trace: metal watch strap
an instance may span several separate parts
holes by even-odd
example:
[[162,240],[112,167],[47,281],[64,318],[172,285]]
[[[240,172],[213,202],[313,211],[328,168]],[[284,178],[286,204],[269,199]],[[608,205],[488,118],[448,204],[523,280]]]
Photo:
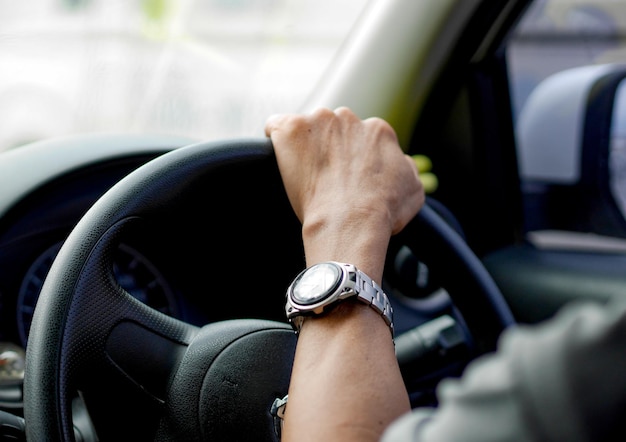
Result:
[[366,274],[355,268],[356,278],[355,285],[357,289],[357,297],[360,301],[370,305],[378,314],[380,314],[385,322],[390,328],[393,337],[394,336],[393,315],[393,309],[386,294],[381,287],[368,276]]

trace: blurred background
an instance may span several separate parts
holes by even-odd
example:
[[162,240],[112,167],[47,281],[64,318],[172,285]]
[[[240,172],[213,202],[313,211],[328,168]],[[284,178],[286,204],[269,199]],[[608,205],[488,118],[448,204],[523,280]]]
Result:
[[[209,139],[261,135],[264,121],[272,113],[300,110],[367,5],[369,0],[32,0],[26,1],[0,0],[0,151],[39,139],[85,132],[133,132],[184,135],[203,140]],[[537,0],[523,20],[507,50],[511,68],[513,105],[517,114],[531,90],[546,76],[569,67],[606,61],[624,60],[623,45],[626,26],[626,0]]]
[[0,0],[0,151],[38,139],[82,132],[134,132],[185,135],[200,139],[263,135],[263,123],[270,113],[296,111],[303,102],[363,9],[366,0],[32,0],[24,2]]

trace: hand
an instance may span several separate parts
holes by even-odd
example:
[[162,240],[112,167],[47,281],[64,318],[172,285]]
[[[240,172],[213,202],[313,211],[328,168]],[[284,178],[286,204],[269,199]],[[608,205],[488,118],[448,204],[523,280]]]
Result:
[[280,115],[272,117],[266,122],[265,133],[272,139],[280,172],[292,207],[303,225],[303,235],[308,265],[331,259],[353,263],[380,282],[384,257],[390,236],[402,230],[424,203],[424,190],[414,161],[401,150],[394,129],[380,118],[359,119],[350,109],[341,107],[335,111],[320,109],[308,115]]

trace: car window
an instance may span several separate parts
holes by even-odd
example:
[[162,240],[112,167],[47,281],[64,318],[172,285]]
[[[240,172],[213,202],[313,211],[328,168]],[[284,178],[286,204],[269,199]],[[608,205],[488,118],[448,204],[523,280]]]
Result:
[[[626,187],[624,161],[623,123],[626,101],[619,92],[622,77],[626,77],[626,68],[615,64],[626,63],[626,47],[623,39],[626,29],[626,2],[610,0],[536,0],[528,9],[516,29],[506,48],[511,88],[511,97],[518,149],[519,167],[525,206],[525,228],[529,232],[556,231],[626,238]],[[599,111],[595,108],[599,90],[606,90],[609,77],[613,83],[608,104]],[[610,133],[602,135],[601,128],[606,120],[611,120]],[[611,117],[606,116],[611,105]]]
[[272,113],[299,110],[365,6],[368,0],[31,0],[26,2],[0,0],[0,122],[0,151],[35,140],[84,132],[123,132],[164,133],[206,139],[262,135],[263,122]]

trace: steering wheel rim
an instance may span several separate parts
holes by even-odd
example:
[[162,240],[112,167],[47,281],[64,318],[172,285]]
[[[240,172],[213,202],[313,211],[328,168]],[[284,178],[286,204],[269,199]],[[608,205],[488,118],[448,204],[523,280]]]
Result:
[[[427,265],[433,279],[437,280],[447,291],[454,304],[461,313],[474,338],[477,355],[492,351],[496,348],[498,337],[502,331],[515,323],[514,317],[497,285],[480,260],[473,252],[459,233],[429,206],[425,205],[411,222],[393,241],[406,244],[420,261]],[[431,253],[436,250],[442,253]],[[449,278],[450,273],[455,278]]]
[[[45,281],[32,322],[27,349],[27,361],[24,385],[24,407],[28,440],[72,440],[74,433],[71,412],[75,390],[80,390],[89,402],[115,385],[105,377],[117,370],[114,380],[125,384],[119,389],[132,388],[149,392],[146,403],[160,414],[157,421],[150,421],[150,434],[136,433],[136,438],[157,439],[175,436],[187,439],[201,438],[215,430],[206,422],[197,422],[201,419],[221,419],[228,415],[227,410],[209,415],[199,408],[208,404],[205,395],[195,401],[184,401],[191,385],[202,384],[203,391],[218,391],[206,375],[213,367],[211,362],[245,341],[249,347],[263,346],[265,341],[280,341],[285,349],[278,362],[268,360],[266,372],[277,372],[269,390],[262,393],[266,403],[270,394],[280,395],[288,386],[296,338],[287,324],[267,320],[235,321],[199,328],[156,312],[133,298],[116,283],[112,274],[112,251],[121,234],[141,227],[142,219],[159,216],[204,176],[225,167],[243,164],[263,164],[280,183],[272,145],[268,139],[240,139],[196,144],[180,148],[158,157],[127,176],[100,198],[78,223],[63,245]],[[483,352],[493,349],[499,332],[513,323],[512,316],[497,287],[480,262],[457,234],[429,208],[425,207],[398,237],[415,250],[425,251],[432,247],[447,250],[433,262],[421,252],[419,258],[434,268],[451,268],[462,273],[462,277],[454,279],[453,287],[469,299],[451,297],[458,302],[471,327],[475,326]],[[203,363],[185,359],[199,348],[210,353]],[[276,440],[270,415],[262,418],[269,428],[266,440]],[[109,368],[96,374],[104,378],[93,381],[93,372],[104,365]],[[150,365],[147,376],[139,365]],[[262,347],[258,355],[267,352],[269,347]],[[183,416],[179,418],[177,408],[183,408]],[[259,440],[259,433],[252,433],[253,440]],[[230,373],[238,377],[236,365]]]

